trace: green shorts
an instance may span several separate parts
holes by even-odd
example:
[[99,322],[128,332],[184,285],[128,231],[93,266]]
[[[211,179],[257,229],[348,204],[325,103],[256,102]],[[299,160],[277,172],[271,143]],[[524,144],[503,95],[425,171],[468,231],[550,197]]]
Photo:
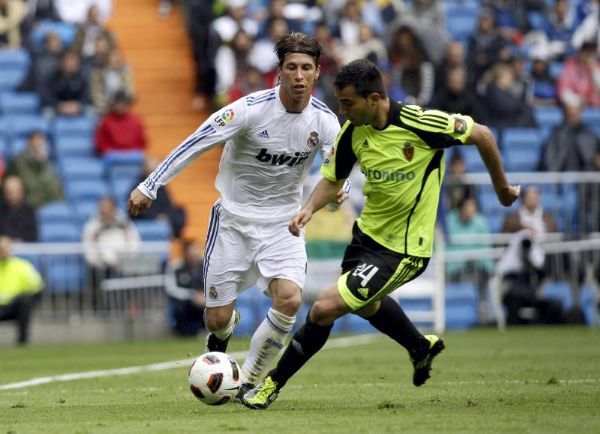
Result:
[[353,311],[359,310],[373,302],[379,300],[399,287],[419,276],[427,266],[429,259],[407,255],[392,251],[381,245],[362,232],[355,222],[353,229],[353,239],[346,249],[342,265],[342,274],[338,280],[337,286],[341,297]]

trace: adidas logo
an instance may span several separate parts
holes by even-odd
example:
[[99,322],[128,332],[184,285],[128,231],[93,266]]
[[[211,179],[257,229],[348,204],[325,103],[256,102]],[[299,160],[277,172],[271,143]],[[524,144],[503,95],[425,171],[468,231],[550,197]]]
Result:
[[257,134],[257,137],[267,139],[271,138],[270,137],[267,130],[265,129]]
[[367,140],[365,139],[363,143],[362,142],[362,147],[365,148],[369,148],[369,144]]

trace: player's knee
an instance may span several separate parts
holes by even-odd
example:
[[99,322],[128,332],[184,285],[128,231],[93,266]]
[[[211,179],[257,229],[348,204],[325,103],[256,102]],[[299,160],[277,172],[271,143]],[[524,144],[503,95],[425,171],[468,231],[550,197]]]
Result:
[[290,316],[295,316],[302,302],[301,291],[297,291],[292,293],[287,294],[284,296],[280,296],[273,300],[273,307],[278,311],[285,315]]
[[231,314],[223,311],[219,311],[207,310],[205,317],[205,326],[209,331],[214,332],[221,330],[227,327],[229,323],[231,318]]
[[330,301],[326,300],[321,300],[317,299],[311,308],[310,314],[310,318],[311,322],[321,325],[330,325],[337,319],[338,315],[334,305]]

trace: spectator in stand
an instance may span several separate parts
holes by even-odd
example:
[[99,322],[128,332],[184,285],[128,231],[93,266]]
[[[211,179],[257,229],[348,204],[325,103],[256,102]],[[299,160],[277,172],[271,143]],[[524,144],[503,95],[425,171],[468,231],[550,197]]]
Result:
[[192,103],[193,108],[199,111],[212,108],[216,93],[216,87],[217,77],[214,60],[220,44],[219,36],[213,28],[213,10],[214,0],[189,0],[183,3],[183,6],[187,8],[187,30],[192,43],[193,55],[195,66],[195,86],[194,90],[195,94]]
[[55,0],[23,0],[27,8],[27,14],[22,26],[22,35],[24,39],[27,39],[30,33],[37,25],[43,21],[61,21],[55,5]]
[[179,336],[196,336],[204,327],[204,319],[203,321],[205,302],[204,293],[203,262],[202,247],[199,243],[189,241],[184,243],[183,261],[175,261],[169,264],[165,288],[167,296],[168,315],[171,329]]
[[15,320],[17,325],[17,345],[27,345],[29,338],[29,328],[32,310],[39,298],[39,294],[43,287],[43,281],[39,273],[31,263],[24,259],[12,256],[10,237],[0,236],[0,321]]
[[217,105],[223,106],[231,102],[228,98],[231,88],[236,84],[244,81],[246,71],[250,68],[249,59],[249,55],[253,46],[253,41],[247,33],[243,30],[239,30],[234,37],[230,44],[223,44],[218,48],[215,60],[215,66],[217,77],[216,91],[217,93]]
[[332,33],[335,38],[339,39],[342,47],[351,47],[357,45],[359,41],[359,27],[362,21],[361,11],[358,2],[355,0],[348,0],[340,11],[340,14],[337,21],[337,24]]
[[[490,248],[492,244],[482,241],[460,242],[461,237],[477,235],[485,236],[491,233],[490,227],[486,218],[478,212],[477,204],[474,198],[464,198],[459,203],[457,209],[452,210],[446,214],[446,230],[449,238],[446,248],[449,251],[469,250]],[[480,322],[485,323],[487,318],[487,283],[494,270],[494,262],[490,259],[478,259],[476,260],[453,261],[446,264],[446,271],[451,282],[474,281],[479,289],[479,314]]]
[[364,23],[359,24],[359,38],[358,43],[351,46],[347,46],[343,45],[338,48],[339,52],[337,54],[343,64],[348,63],[353,60],[360,59],[367,59],[377,64],[388,64],[388,59],[387,50],[382,40],[374,36],[373,29]]
[[437,64],[442,60],[448,41],[448,35],[446,31],[446,18],[443,0],[415,0],[409,4],[407,3],[406,11],[398,16],[400,25],[410,26],[418,37],[421,43],[423,49],[428,59],[432,62]]
[[443,111],[459,113],[465,115],[474,116],[476,112],[476,102],[475,95],[467,87],[467,73],[464,66],[456,66],[446,70],[445,74],[446,82],[440,88],[433,105]]
[[600,107],[600,60],[598,60],[597,50],[598,46],[595,42],[585,42],[578,51],[576,56],[565,61],[564,66],[558,80],[558,94],[560,102],[567,105],[577,105],[581,103],[585,106],[596,107]]
[[255,68],[249,65],[244,76],[238,75],[235,81],[229,91],[228,96],[228,101],[232,102],[244,96],[263,89],[268,86],[262,74]]
[[339,60],[335,54],[338,52],[338,41],[333,37],[330,29],[325,22],[318,22],[315,27],[315,37],[321,46],[323,50],[320,61],[320,72],[319,79],[315,84],[319,97],[330,107],[335,107],[337,103],[333,83],[334,76],[340,64]]
[[112,47],[116,45],[114,36],[111,31],[106,28],[100,19],[100,11],[97,5],[93,5],[88,9],[86,21],[78,25],[77,32],[71,48],[79,54],[82,59],[87,59],[95,54],[96,42],[97,38],[101,36],[107,39]]
[[435,81],[435,71],[433,65],[427,58],[420,41],[413,29],[407,26],[402,26],[394,32],[391,46],[388,50],[391,68],[390,70],[391,82],[398,85],[405,91],[407,95],[404,102],[408,104],[428,105],[433,95],[433,88]]
[[[145,214],[134,217],[134,220],[164,220],[169,222],[173,234],[175,238],[180,238],[184,227],[186,223],[186,215],[184,209],[173,204],[170,197],[167,187],[163,187],[158,191],[156,200],[153,201],[152,205]],[[141,176],[132,186],[132,190],[149,176],[156,168],[160,162],[158,159],[147,155],[143,164],[143,168]]]
[[562,59],[570,52],[570,43],[574,30],[574,14],[570,7],[568,0],[556,0],[550,14],[545,19],[543,26],[544,33],[547,39],[546,43],[551,57],[554,58]]
[[590,42],[595,43],[597,47],[600,47],[600,0],[590,0],[586,2],[580,2],[580,20],[576,26],[571,42],[572,46],[576,49],[580,49],[585,42]]
[[588,127],[582,123],[581,116],[582,109],[581,105],[563,105],[563,124],[553,131],[544,147],[540,166],[542,170],[551,171],[600,171],[600,138]]
[[272,21],[280,19],[284,19],[290,32],[302,31],[301,24],[297,20],[289,19],[285,15],[284,11],[286,4],[286,0],[269,0],[268,3],[267,15],[263,22],[260,24],[260,28],[258,34],[258,38],[262,38],[268,36]]
[[127,151],[136,150],[145,151],[147,144],[144,127],[140,117],[131,112],[132,98],[121,91],[115,95],[110,107],[110,111],[102,117],[96,130],[95,137],[96,153],[101,156],[110,151]]
[[539,190],[536,186],[530,185],[524,189],[520,207],[518,211],[507,214],[504,220],[502,228],[502,233],[514,233],[526,229],[532,231],[538,239],[542,239],[545,234],[557,231],[557,225],[554,217],[551,213],[544,211],[541,203]]
[[[447,72],[451,69],[458,67],[464,68],[466,72],[465,52],[463,44],[458,41],[452,41],[447,44],[444,55],[440,63],[436,68],[435,77],[435,88],[437,92],[442,92],[447,84]],[[469,88],[471,83],[467,82]]]
[[220,38],[221,43],[230,43],[237,31],[241,29],[247,32],[250,37],[254,39],[258,33],[258,26],[257,22],[247,16],[246,9],[248,4],[248,0],[228,0],[225,2],[226,8],[226,14],[214,20],[212,24],[212,28]]
[[114,100],[117,94],[122,93],[132,97],[134,93],[133,77],[129,65],[125,63],[119,50],[115,48],[109,53],[107,62],[104,66],[95,68],[92,70],[90,78],[90,92],[92,102],[98,114],[103,114],[107,112],[110,102]]
[[3,179],[5,171],[5,166],[4,157],[2,153],[0,151],[0,179]]
[[139,246],[140,236],[132,221],[124,213],[119,212],[113,199],[109,197],[105,197],[99,200],[98,214],[90,218],[86,223],[83,229],[82,241],[85,259],[89,269],[93,293],[93,305],[94,309],[101,307],[99,292],[101,283],[104,279],[116,276],[119,272],[119,262],[124,255],[136,252]]
[[546,49],[542,47],[536,47],[531,51],[530,56],[532,61],[531,70],[531,77],[533,81],[533,106],[555,106],[558,102],[556,87],[556,81],[551,74],[548,59],[548,54]]
[[15,176],[7,176],[4,180],[2,186],[2,196],[0,199],[0,235],[4,235],[9,237],[15,242],[34,242],[38,240],[36,212],[33,207],[25,202],[25,196],[24,189],[21,179]]
[[91,6],[97,6],[99,11],[100,22],[105,23],[112,13],[112,0],[55,0],[57,10],[62,21],[78,24],[84,23],[88,16],[88,12]]
[[79,55],[73,51],[66,51],[61,58],[59,66],[49,81],[48,92],[46,96],[46,101],[41,101],[45,107],[45,115],[50,118],[54,115],[65,116],[77,116],[90,111],[89,100],[88,84],[82,72]]
[[488,83],[482,103],[483,104],[481,117],[485,119],[487,124],[496,128],[519,127],[532,127],[536,125],[532,107],[524,100],[522,95],[516,96],[515,93],[516,82],[513,69],[510,64],[502,63],[498,63],[486,76],[484,80]]
[[101,34],[96,38],[94,52],[91,56],[83,58],[82,63],[82,71],[85,78],[88,82],[91,80],[92,71],[97,68],[101,69],[106,68],[109,63],[110,54],[116,47],[114,43],[104,35]]
[[25,18],[27,13],[27,6],[20,0],[0,0],[0,48],[17,48],[21,46],[21,25]]
[[20,88],[22,90],[36,92],[40,97],[42,101],[48,101],[50,98],[49,93],[52,76],[58,69],[64,50],[63,44],[57,33],[50,31],[44,36],[44,46],[40,52],[36,51],[32,51],[32,62],[26,78]]
[[467,62],[468,70],[471,74],[470,82],[475,86],[488,70],[499,61],[507,59],[510,55],[507,42],[498,31],[495,24],[493,12],[487,9],[483,9],[479,17],[476,30],[470,37],[468,43]]
[[276,83],[277,79],[277,65],[278,61],[275,52],[275,42],[276,38],[288,33],[287,21],[284,19],[273,19],[270,23],[268,36],[261,38],[255,42],[248,56],[248,60],[249,64],[260,71],[269,86]]
[[462,178],[466,173],[466,165],[461,153],[458,149],[455,149],[450,158],[447,179],[445,185],[445,195],[443,196],[444,204],[444,210],[448,211],[457,209],[461,203],[468,199],[474,199],[476,195],[475,185],[470,184],[465,184]]
[[15,176],[21,179],[25,190],[25,194],[26,202],[35,208],[39,208],[46,203],[63,199],[62,183],[52,163],[49,158],[49,152],[47,140],[45,134],[41,132],[32,132],[29,136],[27,146],[25,150],[11,161],[7,169],[7,176]]

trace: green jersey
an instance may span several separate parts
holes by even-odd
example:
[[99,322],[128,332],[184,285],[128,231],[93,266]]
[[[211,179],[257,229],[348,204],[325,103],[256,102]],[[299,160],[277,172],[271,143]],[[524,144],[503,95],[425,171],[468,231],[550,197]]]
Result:
[[471,133],[474,123],[473,118],[457,114],[449,114],[436,110],[426,110],[414,105],[405,105],[392,101],[385,128],[379,130],[369,125],[357,127],[346,121],[339,134],[335,146],[321,168],[323,177],[334,182],[348,177],[355,162],[359,161],[361,170],[367,179],[362,192],[366,197],[366,203],[357,222],[361,230],[384,247],[399,253],[420,257],[430,257],[432,252],[435,222],[444,170],[444,149],[465,142]]

